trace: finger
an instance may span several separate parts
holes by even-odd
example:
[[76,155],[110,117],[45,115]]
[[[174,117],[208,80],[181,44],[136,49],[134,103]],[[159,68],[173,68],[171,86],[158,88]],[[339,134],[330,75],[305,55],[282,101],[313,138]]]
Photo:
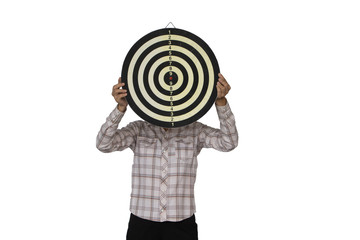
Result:
[[114,88],[112,89],[119,88],[122,86],[121,77],[118,78],[118,83],[112,87]]
[[217,86],[218,94],[218,98],[221,97],[225,96],[226,89],[225,88],[221,83],[218,83]]
[[223,89],[222,88],[224,96],[226,96],[229,91],[229,85],[227,85],[229,84],[225,85]]
[[225,80],[227,79],[221,78],[223,79],[219,79],[219,83],[221,83],[221,85],[225,87],[227,92],[231,89],[231,88],[227,81]]
[[121,99],[126,97],[127,95],[127,93],[122,93],[124,94],[120,94],[115,96],[115,100],[118,101]]
[[120,83],[117,84],[113,86],[113,90],[117,89],[121,87]]
[[225,77],[220,73],[218,74],[219,80],[224,81],[226,81]]
[[222,83],[224,85],[228,84],[227,80],[225,79],[223,75],[219,74],[219,76],[218,81]]
[[221,98],[222,97],[221,92],[221,91],[220,87],[216,86],[217,90],[217,98]]
[[219,78],[218,80],[218,84],[219,82],[222,86],[227,87],[228,83],[227,84],[226,80],[222,79]]
[[113,93],[116,94],[122,93],[126,93],[128,91],[125,89],[117,89],[113,90]]
[[227,84],[225,85],[226,93],[228,93],[229,92],[231,88],[229,84]]
[[217,98],[223,98],[225,95],[223,91],[219,88],[218,89],[218,93]]
[[222,90],[226,89],[226,88],[221,82],[217,82],[217,87],[218,87]]
[[126,84],[124,83],[119,83],[115,85],[114,84],[113,89],[119,89],[119,88],[124,86]]
[[128,91],[124,89],[113,89],[112,94],[111,92],[112,96],[116,97],[114,96],[116,96],[120,94],[126,93]]
[[226,81],[226,79],[220,72],[218,75],[219,79]]

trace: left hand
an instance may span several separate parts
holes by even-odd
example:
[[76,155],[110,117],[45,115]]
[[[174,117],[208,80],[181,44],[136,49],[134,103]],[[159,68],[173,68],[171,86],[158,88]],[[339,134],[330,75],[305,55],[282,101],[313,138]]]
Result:
[[217,94],[216,105],[224,105],[226,104],[226,100],[225,96],[227,95],[231,88],[230,86],[224,77],[220,72],[218,75],[219,76],[218,81],[216,86],[217,90]]

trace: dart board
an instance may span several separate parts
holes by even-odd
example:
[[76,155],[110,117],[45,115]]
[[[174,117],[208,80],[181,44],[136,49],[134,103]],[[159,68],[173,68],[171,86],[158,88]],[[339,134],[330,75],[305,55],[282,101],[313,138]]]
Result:
[[136,42],[131,48],[126,56],[123,64],[121,76],[122,80],[125,84],[124,89],[128,89],[126,98],[129,105],[137,115],[146,121],[155,125],[167,128],[172,128],[184,126],[196,121],[202,117],[211,107],[214,103],[217,95],[216,86],[219,70],[218,62],[213,52],[210,48],[202,39],[190,32],[176,28],[164,28],[148,33]]

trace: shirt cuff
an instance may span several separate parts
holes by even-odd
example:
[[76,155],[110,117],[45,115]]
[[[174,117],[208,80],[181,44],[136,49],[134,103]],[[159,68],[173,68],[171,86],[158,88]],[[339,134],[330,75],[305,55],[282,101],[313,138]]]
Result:
[[231,111],[228,101],[227,101],[225,105],[224,106],[220,106],[216,105],[216,109],[219,117],[221,119],[227,119],[232,114]]
[[118,123],[116,124],[120,123],[121,120],[125,113],[120,111],[119,110],[116,106],[115,108],[111,113],[109,117],[109,119],[110,119],[112,123]]

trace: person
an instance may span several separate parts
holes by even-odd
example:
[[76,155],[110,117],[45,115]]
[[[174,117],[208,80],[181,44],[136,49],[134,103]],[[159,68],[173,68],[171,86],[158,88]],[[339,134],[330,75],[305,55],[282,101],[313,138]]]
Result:
[[233,150],[238,144],[238,135],[233,114],[227,101],[226,96],[231,88],[223,75],[219,73],[217,84],[217,97],[215,103],[220,123],[220,129],[213,128],[197,121],[182,127],[166,129],[141,120],[132,122],[118,130],[119,124],[127,109],[127,90],[122,88],[125,84],[121,82],[121,76],[117,84],[113,86],[112,95],[117,103],[116,107],[107,118],[105,123],[101,127],[96,140],[96,145],[99,150],[105,153],[124,150],[129,147],[134,153],[132,169],[132,187],[130,203],[130,218],[126,236],[126,240],[193,240],[198,239],[198,228],[195,216],[196,207],[194,197],[194,187],[198,163],[197,157],[202,148],[212,148],[224,152]]

